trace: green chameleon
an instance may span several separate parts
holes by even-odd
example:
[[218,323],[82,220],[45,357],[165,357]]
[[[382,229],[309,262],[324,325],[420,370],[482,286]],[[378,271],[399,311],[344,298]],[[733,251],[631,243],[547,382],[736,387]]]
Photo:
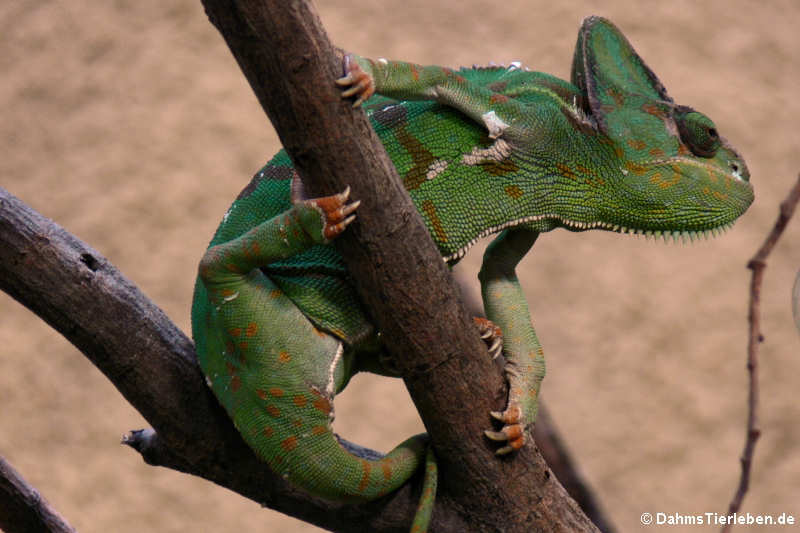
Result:
[[[662,84],[611,22],[590,16],[580,28],[569,82],[518,66],[454,69],[383,60],[373,61],[352,55],[345,58],[344,95],[363,105],[446,263],[455,264],[478,238],[500,232],[486,251],[479,278],[487,318],[476,323],[492,353],[504,353],[510,393],[505,411],[490,413],[502,426],[485,434],[499,444],[498,455],[515,451],[529,440],[545,363],[514,268],[542,232],[561,227],[573,231],[599,229],[685,240],[727,229],[754,201],[746,164],[705,115],[671,100]],[[349,202],[349,190],[326,198],[307,199],[288,155],[282,150],[254,177],[228,210],[201,262],[192,311],[193,332],[200,364],[210,385],[247,443],[278,474],[311,494],[335,501],[356,502],[375,499],[400,487],[423,465],[429,465],[413,531],[425,531],[435,499],[436,462],[424,436],[411,437],[384,457],[362,457],[341,444],[332,430],[333,398],[359,370],[396,376],[380,337],[359,300],[340,255],[328,243],[353,221],[358,202]]]

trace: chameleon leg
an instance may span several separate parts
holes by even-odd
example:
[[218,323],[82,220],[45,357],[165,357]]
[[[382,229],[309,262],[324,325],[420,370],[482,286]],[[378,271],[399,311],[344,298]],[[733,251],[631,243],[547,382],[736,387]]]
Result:
[[493,412],[492,416],[504,424],[501,431],[486,431],[487,438],[505,443],[496,453],[505,454],[523,447],[526,438],[525,429],[536,420],[538,393],[545,371],[543,353],[532,324],[526,299],[515,273],[516,266],[538,237],[538,233],[530,230],[518,228],[503,231],[487,248],[479,276],[485,311],[488,318],[503,331],[503,352],[507,359],[506,372],[509,383],[509,398],[507,408],[502,412]]
[[[198,359],[211,387],[244,439],[257,455],[288,481],[312,494],[334,501],[355,502],[375,499],[400,487],[417,471],[425,459],[427,437],[411,437],[381,459],[366,459],[353,454],[342,446],[332,430],[334,395],[346,384],[354,370],[354,353],[336,337],[318,329],[259,267],[300,252],[313,244],[331,239],[351,221],[354,204],[346,204],[347,193],[330,197],[298,202],[290,210],[257,226],[240,237],[210,248],[200,263],[201,297],[207,298],[206,333],[197,343]],[[423,492],[420,517],[416,522],[425,531],[432,504],[436,473],[433,465],[433,488]],[[428,469],[425,487],[430,487],[431,475]]]
[[382,60],[375,61],[348,53],[344,62],[345,75],[335,82],[344,88],[342,97],[357,96],[354,106],[358,106],[376,92],[385,96],[401,100],[432,100],[459,110],[471,119],[487,128],[490,138],[497,138],[512,124],[515,117],[524,116],[524,110],[521,104],[508,97],[469,81],[452,69],[435,66],[424,66],[406,62]]

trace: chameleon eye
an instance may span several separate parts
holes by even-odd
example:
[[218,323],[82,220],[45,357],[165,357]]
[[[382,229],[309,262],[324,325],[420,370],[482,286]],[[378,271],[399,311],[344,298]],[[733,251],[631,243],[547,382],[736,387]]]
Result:
[[696,155],[702,157],[712,157],[721,145],[721,141],[715,125],[711,119],[699,112],[690,109],[678,111],[676,114],[676,120],[681,139],[691,150]]

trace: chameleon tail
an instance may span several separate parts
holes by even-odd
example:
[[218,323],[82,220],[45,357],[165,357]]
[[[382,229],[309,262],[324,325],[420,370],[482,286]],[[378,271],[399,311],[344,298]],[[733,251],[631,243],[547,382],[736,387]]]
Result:
[[432,447],[428,446],[425,459],[425,476],[423,482],[422,492],[412,525],[411,533],[426,533],[431,519],[437,490],[438,476],[438,468]]
[[[418,471],[426,457],[427,437],[420,435],[407,439],[382,458],[365,458],[356,455],[342,446],[332,429],[334,395],[345,383],[352,367],[352,357],[338,338],[319,330],[269,278],[257,271],[234,287],[227,286],[237,298],[206,307],[206,320],[216,326],[204,329],[205,335],[196,338],[200,364],[213,390],[244,439],[260,458],[292,484],[312,494],[332,501],[351,502],[369,501],[396,490]],[[433,455],[429,452],[427,461],[426,484],[420,506],[419,531],[426,531],[434,498],[436,469]],[[204,297],[205,288],[199,283],[196,297]]]

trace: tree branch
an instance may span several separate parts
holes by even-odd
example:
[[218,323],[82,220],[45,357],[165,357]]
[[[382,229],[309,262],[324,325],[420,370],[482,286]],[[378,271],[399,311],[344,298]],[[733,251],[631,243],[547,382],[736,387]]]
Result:
[[[735,493],[729,505],[728,514],[736,513],[740,508],[749,487],[750,475],[755,446],[761,432],[758,420],[759,390],[758,381],[758,358],[759,346],[764,340],[760,325],[760,295],[767,258],[778,241],[792,216],[800,199],[800,174],[797,181],[780,205],[778,217],[771,231],[759,249],[746,265],[752,272],[750,291],[750,301],[748,313],[749,333],[747,355],[748,383],[749,387],[748,400],[748,413],[745,445],[740,459],[741,467],[741,476]],[[728,523],[721,528],[723,533],[730,531],[732,524]]]
[[25,480],[4,458],[0,456],[0,530],[10,533],[30,533],[35,532],[58,533],[75,533],[75,529],[71,527],[59,513],[31,486]]

